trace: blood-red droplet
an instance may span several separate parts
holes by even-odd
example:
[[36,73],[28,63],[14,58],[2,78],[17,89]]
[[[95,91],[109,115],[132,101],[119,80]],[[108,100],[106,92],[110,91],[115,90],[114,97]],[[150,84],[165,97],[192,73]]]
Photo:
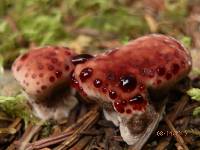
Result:
[[107,88],[106,87],[102,87],[102,92],[105,93],[107,92]]
[[43,90],[45,90],[47,87],[48,86],[42,85],[41,88]]
[[139,86],[139,90],[142,91],[144,91],[145,87],[144,84],[140,84]]
[[135,77],[131,75],[127,75],[120,77],[120,84],[119,84],[121,89],[125,92],[129,92],[135,89],[137,84],[137,81]]
[[178,64],[174,63],[173,65],[172,63],[171,70],[173,74],[177,74],[180,68],[180,66]]
[[132,113],[131,109],[127,109],[126,112],[127,114],[131,114]]
[[49,64],[48,67],[48,68],[50,71],[54,70],[54,66],[53,66]]
[[93,85],[97,88],[101,87],[102,83],[103,82],[99,79],[95,79],[93,84],[95,84]]
[[168,80],[172,78],[172,75],[169,73],[167,73],[165,77],[166,77],[167,81]]
[[86,80],[92,76],[93,70],[92,68],[84,68],[81,72],[79,76],[82,82],[86,81]]
[[26,58],[27,60],[27,58],[29,54],[25,54],[23,55],[22,55],[21,59],[23,62]]
[[55,74],[57,78],[60,78],[62,76],[62,72],[60,71],[56,71]]
[[160,84],[162,81],[161,80],[157,80],[157,84]]
[[65,70],[68,71],[69,70],[69,66],[67,65],[65,65]]
[[117,94],[116,91],[111,90],[110,92],[109,90],[109,95],[111,99],[116,99],[117,98]]
[[163,76],[165,74],[166,70],[164,66],[161,66],[157,68],[156,71],[159,76]]
[[126,106],[127,105],[127,101],[125,100],[123,100],[121,101],[122,105]]
[[125,109],[124,110],[124,105],[122,105],[119,101],[115,101],[114,104],[114,106],[117,111],[117,112],[122,113],[124,113]]
[[[64,51],[67,56],[71,55],[71,53],[70,52],[66,50],[67,51]],[[65,48],[68,49],[70,48]]]
[[55,77],[51,76],[49,79],[50,82],[54,82],[55,81]]

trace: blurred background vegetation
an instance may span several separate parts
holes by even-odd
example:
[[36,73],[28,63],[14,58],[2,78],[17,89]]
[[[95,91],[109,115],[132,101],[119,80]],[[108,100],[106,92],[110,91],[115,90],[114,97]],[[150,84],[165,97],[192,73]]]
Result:
[[199,18],[195,21],[194,16],[200,9],[199,4],[199,0],[108,0],[29,0],[0,0],[0,65],[6,68],[10,68],[12,62],[19,54],[31,47],[49,45],[59,45],[68,46],[75,49],[80,53],[84,50],[85,51],[95,52],[101,50],[107,49],[118,46],[132,39],[145,34],[157,32],[173,36],[182,41],[186,46],[190,47],[191,44],[200,46],[200,45],[195,38],[200,38],[197,34],[197,25],[199,22]]

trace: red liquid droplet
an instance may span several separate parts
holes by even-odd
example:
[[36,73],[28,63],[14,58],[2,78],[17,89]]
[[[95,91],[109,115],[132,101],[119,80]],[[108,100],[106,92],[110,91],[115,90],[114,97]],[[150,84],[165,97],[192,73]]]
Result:
[[163,76],[164,75],[166,71],[165,67],[160,66],[160,67],[157,68],[156,71],[159,76]]
[[127,105],[127,101],[125,100],[123,100],[121,101],[122,105],[126,106]]
[[93,70],[92,68],[84,68],[81,72],[79,76],[82,82],[84,82],[89,78],[92,76]]
[[69,70],[69,66],[67,64],[65,67],[66,72],[67,71]]
[[117,94],[116,91],[111,91],[113,90],[109,91],[109,95],[111,99],[116,99],[117,98]]
[[55,74],[57,78],[60,78],[62,76],[62,72],[60,71],[56,71]]
[[54,82],[55,81],[55,77],[51,76],[49,79],[50,82]]
[[124,113],[125,110],[123,104],[119,103],[121,102],[115,101],[114,104],[115,109],[120,113]]
[[142,83],[139,87],[139,89],[140,91],[144,91],[145,87]]
[[107,92],[107,88],[105,87],[103,87],[102,90],[103,93],[106,93]]
[[23,62],[26,58],[27,60],[28,54],[24,54],[25,55],[22,55],[21,59]]
[[160,84],[162,81],[161,80],[157,80],[157,84]]
[[172,63],[171,69],[173,74],[177,74],[180,68],[180,66],[178,64],[174,63],[173,65]]
[[93,84],[95,84],[93,85],[97,88],[101,87],[102,83],[103,82],[99,79],[95,79]]
[[167,81],[168,80],[172,78],[172,75],[169,73],[167,73],[165,77],[166,77]]
[[127,114],[131,114],[132,113],[131,109],[127,109],[126,112]]
[[120,84],[119,84],[121,89],[125,92],[129,92],[135,89],[137,85],[137,81],[135,77],[130,75],[128,75],[120,77]]

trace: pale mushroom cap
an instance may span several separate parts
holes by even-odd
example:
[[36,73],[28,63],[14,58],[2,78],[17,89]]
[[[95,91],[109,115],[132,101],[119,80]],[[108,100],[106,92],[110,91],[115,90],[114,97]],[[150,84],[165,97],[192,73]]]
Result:
[[38,99],[42,99],[49,96],[55,90],[59,89],[60,86],[66,86],[66,88],[69,84],[71,72],[74,70],[74,66],[71,62],[71,58],[75,56],[74,52],[68,48],[62,47],[48,46],[50,47],[36,48],[32,50],[31,50],[17,58],[12,67],[12,69],[14,76],[23,88],[27,94]]

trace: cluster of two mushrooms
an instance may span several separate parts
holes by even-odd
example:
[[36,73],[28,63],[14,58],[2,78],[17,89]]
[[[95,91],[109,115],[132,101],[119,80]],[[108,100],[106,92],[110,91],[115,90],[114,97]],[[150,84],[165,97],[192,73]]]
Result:
[[[61,93],[68,94],[67,102],[64,103],[68,105],[67,113],[62,101],[60,100],[61,105],[54,109],[55,113],[49,116],[57,120],[56,113],[60,116],[66,116],[77,102],[73,96],[69,94],[71,90],[69,83],[70,75],[73,71],[72,79],[72,83],[78,92],[92,101],[98,102],[103,108],[104,114],[106,119],[112,121],[115,125],[119,127],[122,138],[127,144],[132,145],[138,144],[142,145],[148,138],[160,121],[164,110],[165,100],[157,102],[158,98],[161,99],[167,93],[169,89],[182,79],[187,76],[191,68],[191,58],[188,52],[179,42],[172,38],[162,35],[147,35],[130,42],[126,45],[108,52],[92,57],[89,55],[76,55],[68,49],[52,47],[35,50],[19,57],[13,66],[13,71],[16,78],[21,84],[29,95],[29,99],[40,99],[38,103],[45,102],[48,98],[54,106],[59,100],[57,94]],[[37,106],[35,110],[39,115],[41,112],[37,111],[39,106],[35,100],[33,105]],[[61,90],[66,88],[70,90],[64,92]],[[156,91],[162,94],[155,95]],[[52,107],[46,107],[46,109],[52,109]],[[54,93],[53,95],[48,93]]]

